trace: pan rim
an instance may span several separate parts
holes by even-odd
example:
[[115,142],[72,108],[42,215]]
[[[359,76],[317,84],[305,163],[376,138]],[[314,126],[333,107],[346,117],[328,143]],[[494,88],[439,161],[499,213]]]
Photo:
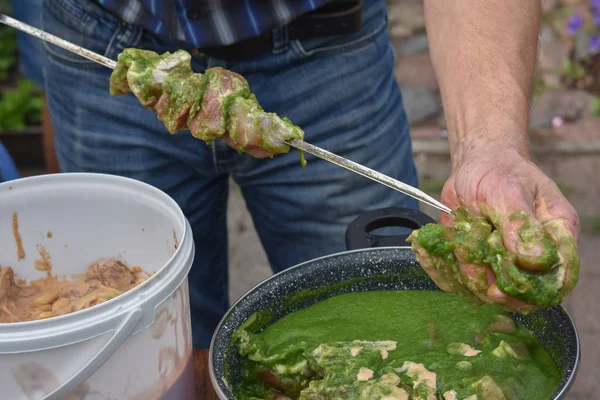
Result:
[[[274,274],[253,286],[235,301],[224,315],[217,326],[213,334],[209,348],[208,363],[210,380],[217,395],[221,399],[230,399],[230,397],[223,391],[215,374],[213,361],[214,347],[219,332],[231,313],[233,313],[239,303],[244,301],[250,294],[263,285],[275,279],[281,275],[292,272],[309,264],[328,259],[352,254],[376,251],[392,251],[405,250],[412,251],[411,246],[385,246],[343,251],[308,260],[293,266]],[[560,400],[566,395],[576,380],[580,364],[581,354],[581,346],[579,334],[577,328],[573,319],[562,303],[553,307],[558,307],[565,313],[575,335],[576,355],[573,367],[566,382],[561,388],[557,388],[558,392],[555,392],[553,396],[550,400]],[[225,376],[222,378],[225,385],[230,388]]]

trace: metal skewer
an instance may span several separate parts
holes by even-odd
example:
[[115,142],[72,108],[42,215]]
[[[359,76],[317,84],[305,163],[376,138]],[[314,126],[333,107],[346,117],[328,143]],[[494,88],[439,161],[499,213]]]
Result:
[[447,213],[451,213],[451,209],[427,194],[409,185],[369,168],[306,142],[296,139],[284,142],[287,144],[301,150],[368,178],[405,194],[414,198],[439,210]]
[[[297,139],[284,142],[291,146],[344,168],[412,197],[441,211],[451,214],[451,209],[435,199],[420,190],[386,175],[308,143]],[[117,63],[112,60],[43,31],[34,27],[0,13],[0,22],[70,51],[112,69],[116,67]]]
[[114,61],[98,54],[76,45],[60,38],[17,20],[3,14],[0,14],[0,22],[17,29],[43,40],[75,53],[90,60],[94,61],[107,67],[113,69],[116,67],[117,63]]

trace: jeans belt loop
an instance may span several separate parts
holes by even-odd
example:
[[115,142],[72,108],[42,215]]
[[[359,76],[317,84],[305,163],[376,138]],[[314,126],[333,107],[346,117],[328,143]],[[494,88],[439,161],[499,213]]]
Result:
[[272,34],[272,49],[274,54],[278,54],[284,52],[288,49],[289,45],[289,40],[288,29],[287,25],[273,29]]

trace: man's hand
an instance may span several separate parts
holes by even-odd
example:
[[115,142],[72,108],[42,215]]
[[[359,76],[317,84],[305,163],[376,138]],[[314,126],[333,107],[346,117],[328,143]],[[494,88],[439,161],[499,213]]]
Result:
[[[510,148],[489,148],[483,142],[482,149],[474,149],[472,153],[465,154],[455,165],[451,176],[443,188],[441,201],[452,209],[463,206],[476,215],[482,215],[481,204],[485,204],[489,209],[486,213],[496,213],[501,216],[504,229],[504,243],[508,250],[520,254],[525,252],[520,242],[517,231],[521,224],[517,221],[509,221],[508,216],[521,211],[534,218],[543,225],[556,221],[564,224],[577,243],[581,231],[577,213],[554,182],[548,177],[528,158]],[[444,213],[441,217],[441,224],[452,225],[452,216]]]
[[[577,213],[553,181],[544,174],[529,158],[510,147],[493,148],[484,142],[480,144],[472,144],[467,152],[460,152],[461,156],[455,163],[453,173],[444,186],[441,201],[452,209],[464,207],[475,215],[486,216],[502,229],[505,249],[516,254],[518,266],[525,270],[542,272],[549,267],[543,258],[543,248],[539,245],[531,245],[531,238],[523,238],[518,232],[523,226],[523,219],[510,218],[517,213],[524,212],[533,219],[534,226],[532,230],[541,234],[548,233],[552,239],[553,245],[557,247],[566,266],[566,285],[570,283],[574,259],[573,248],[567,239],[572,239],[576,244],[579,238],[580,226]],[[485,295],[489,301],[500,304],[508,305],[510,309],[529,309],[525,304],[507,295],[496,287],[494,275],[488,266],[487,283],[489,287]],[[442,214],[440,223],[451,227],[454,221],[452,215]],[[460,269],[465,273],[478,271],[478,268],[463,264]]]
[[[425,0],[425,16],[432,60],[441,91],[447,125],[453,168],[453,172],[443,189],[442,201],[452,209],[463,206],[476,215],[484,215],[503,231],[505,249],[518,254],[517,265],[524,270],[537,270],[549,267],[541,261],[540,246],[525,245],[518,233],[524,219],[510,219],[511,215],[521,211],[534,218],[534,233],[548,232],[562,254],[573,258],[573,244],[564,245],[564,237],[579,239],[579,222],[576,213],[557,187],[530,159],[528,146],[529,100],[536,63],[541,8],[539,0],[455,0],[448,2]],[[493,302],[512,302],[516,309],[519,303],[496,288],[494,273],[487,273],[489,289],[478,296]],[[462,273],[479,269],[464,263],[458,257]],[[441,223],[452,224],[452,217],[443,214]]]

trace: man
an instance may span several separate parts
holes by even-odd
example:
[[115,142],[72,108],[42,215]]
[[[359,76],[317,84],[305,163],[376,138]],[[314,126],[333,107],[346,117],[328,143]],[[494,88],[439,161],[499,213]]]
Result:
[[[17,39],[20,73],[29,78],[39,86],[42,87],[44,83],[43,77],[44,55],[43,42],[40,40],[26,33],[17,31]],[[39,29],[41,25],[41,16],[42,0],[11,0],[12,11],[15,18]],[[3,12],[11,13],[7,9]]]
[[[18,61],[20,73],[34,82],[40,87],[44,88],[44,79],[43,74],[45,57],[44,42],[33,36],[18,30],[17,34],[18,56]],[[44,96],[44,107],[42,116],[44,158],[46,170],[51,173],[59,172],[58,163],[54,146],[54,140],[53,133],[46,101]],[[16,19],[33,26],[37,28],[41,28],[41,13],[43,0],[12,0],[12,11]],[[10,14],[7,10],[4,11]]]
[[[393,72],[394,60],[387,32],[385,0],[351,1],[347,0],[177,1],[44,0],[43,25],[46,31],[113,59],[127,46],[163,52],[184,49],[194,54],[193,67],[198,72],[217,65],[244,75],[265,110],[285,116],[305,130],[305,140],[415,186],[417,182],[406,118]],[[294,152],[263,161],[239,154],[220,140],[208,146],[186,134],[169,135],[154,113],[141,107],[133,96],[108,96],[108,69],[47,44],[46,88],[56,136],[56,146],[63,171],[96,171],[130,176],[161,188],[177,200],[193,227],[197,255],[190,277],[194,347],[206,347],[216,324],[227,307],[227,235],[225,219],[229,176],[239,183],[274,272],[306,260],[343,250],[344,227],[362,211],[391,206],[418,207],[414,200],[314,157],[303,170]],[[529,160],[527,140],[528,100],[535,62],[540,8],[538,2],[513,0],[440,2],[426,1],[427,22],[433,60],[444,100],[453,160],[453,174],[444,188],[443,201],[452,208],[484,202],[499,209],[504,217],[519,209],[536,216],[538,202],[545,199],[552,218],[564,219],[575,236],[579,233],[576,213],[553,183]],[[510,250],[518,248],[518,237],[508,228],[505,239]]]

